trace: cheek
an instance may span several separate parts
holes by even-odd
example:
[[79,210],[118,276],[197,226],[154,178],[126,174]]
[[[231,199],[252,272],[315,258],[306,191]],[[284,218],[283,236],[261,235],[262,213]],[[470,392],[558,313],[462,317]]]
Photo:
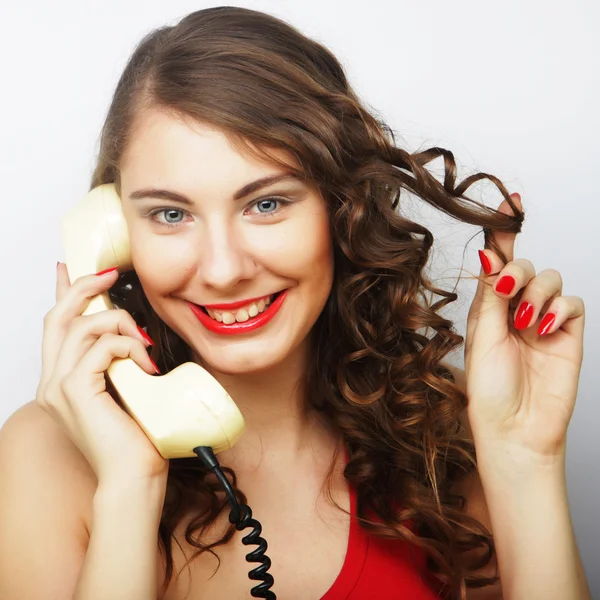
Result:
[[271,260],[275,271],[275,260],[278,271],[301,283],[308,284],[319,294],[323,288],[328,295],[333,272],[333,251],[328,216],[320,211],[309,212],[303,219],[291,219],[277,233],[277,239],[273,239],[269,245]]
[[134,229],[130,231],[132,263],[146,294],[150,299],[165,293],[171,293],[184,285],[196,271],[196,265],[194,261],[195,254],[190,247],[189,239],[186,243],[185,237],[151,235]]
[[319,266],[321,269],[329,269],[333,270],[333,245],[328,214],[323,210],[316,215],[315,220],[311,224],[304,234],[308,251],[307,253],[315,263],[315,268]]

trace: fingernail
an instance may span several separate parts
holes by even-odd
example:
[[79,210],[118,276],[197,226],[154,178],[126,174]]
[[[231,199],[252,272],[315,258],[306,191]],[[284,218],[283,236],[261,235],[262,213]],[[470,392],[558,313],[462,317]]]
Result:
[[512,193],[511,192],[510,197],[521,202],[521,197],[519,193]]
[[160,376],[161,373],[155,362],[154,362],[150,356],[148,357],[157,374],[159,374]]
[[556,315],[552,313],[547,313],[540,324],[538,331],[538,335],[543,335],[547,334],[549,330],[555,322]]
[[154,346],[154,342],[152,340],[144,330],[139,326],[137,326],[138,330],[147,343],[151,346]]
[[490,260],[489,259],[485,253],[481,250],[478,251],[481,264],[485,274],[488,275],[490,274],[492,269]]
[[515,279],[511,276],[505,274],[498,282],[496,287],[496,291],[503,294],[510,294],[515,286]]
[[515,319],[515,328],[519,330],[524,329],[530,324],[534,311],[533,305],[527,302],[522,302],[518,310],[517,315]]
[[96,273],[97,276],[101,276],[110,272],[112,272],[118,269],[118,266],[115,266]]

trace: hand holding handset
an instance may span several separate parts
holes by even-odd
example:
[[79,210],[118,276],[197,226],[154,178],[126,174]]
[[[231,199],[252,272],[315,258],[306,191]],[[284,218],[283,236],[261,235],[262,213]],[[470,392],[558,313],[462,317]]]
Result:
[[[150,376],[130,358],[112,360],[106,372],[118,393],[126,410],[142,429],[164,459],[196,456],[192,449],[198,446],[211,446],[215,454],[228,449],[239,439],[244,429],[244,420],[238,408],[222,386],[205,370],[195,363],[184,363],[163,376]],[[132,269],[128,233],[120,199],[113,184],[104,184],[93,189],[72,209],[64,216],[62,223],[62,236],[68,273],[71,282],[83,275],[92,274],[117,265],[120,272]],[[114,308],[106,291],[93,298],[82,314],[87,315]]]

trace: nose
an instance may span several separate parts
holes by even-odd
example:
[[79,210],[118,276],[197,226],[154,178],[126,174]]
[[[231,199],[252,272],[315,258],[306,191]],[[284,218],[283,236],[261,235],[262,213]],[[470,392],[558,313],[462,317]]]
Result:
[[229,223],[213,222],[204,229],[200,252],[201,259],[199,268],[201,279],[205,286],[214,288],[221,291],[226,291],[235,287],[239,282],[253,277],[256,265],[245,243],[243,234]]

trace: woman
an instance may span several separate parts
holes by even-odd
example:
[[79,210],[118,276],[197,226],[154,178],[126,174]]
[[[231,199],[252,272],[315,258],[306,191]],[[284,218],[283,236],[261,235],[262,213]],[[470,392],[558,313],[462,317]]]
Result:
[[[129,229],[135,274],[113,270],[69,282],[64,264],[57,265],[57,300],[44,321],[43,371],[36,399],[9,418],[0,435],[0,596],[6,600],[52,599],[179,600],[247,598],[250,587],[241,536],[228,522],[227,503],[217,483],[196,459],[163,460],[137,425],[119,406],[103,374],[113,357],[129,356],[149,373],[166,372],[191,359],[211,372],[235,399],[247,422],[244,437],[218,458],[262,524],[275,581],[272,590],[281,599],[433,598],[590,599],[569,518],[564,472],[566,431],[575,402],[582,352],[584,308],[581,298],[562,296],[561,274],[513,257],[514,241],[523,219],[522,202],[492,176],[479,174],[456,186],[453,154],[438,148],[412,155],[395,146],[390,130],[364,110],[332,54],[273,16],[228,6],[195,12],[176,25],[150,33],[134,52],[118,84],[103,131],[92,187],[115,182]],[[457,296],[432,286],[423,272],[433,240],[429,231],[401,214],[406,191],[460,220],[485,229],[478,290],[470,309],[466,341],[437,312]],[[486,177],[495,183],[505,199],[496,211],[466,196],[470,184]],[[120,309],[80,317],[90,298],[108,289]],[[444,364],[444,356],[465,341],[465,374]],[[446,162],[442,185],[423,166],[440,155]],[[272,318],[258,327],[244,327],[267,310]],[[427,291],[444,297],[431,305]]]

